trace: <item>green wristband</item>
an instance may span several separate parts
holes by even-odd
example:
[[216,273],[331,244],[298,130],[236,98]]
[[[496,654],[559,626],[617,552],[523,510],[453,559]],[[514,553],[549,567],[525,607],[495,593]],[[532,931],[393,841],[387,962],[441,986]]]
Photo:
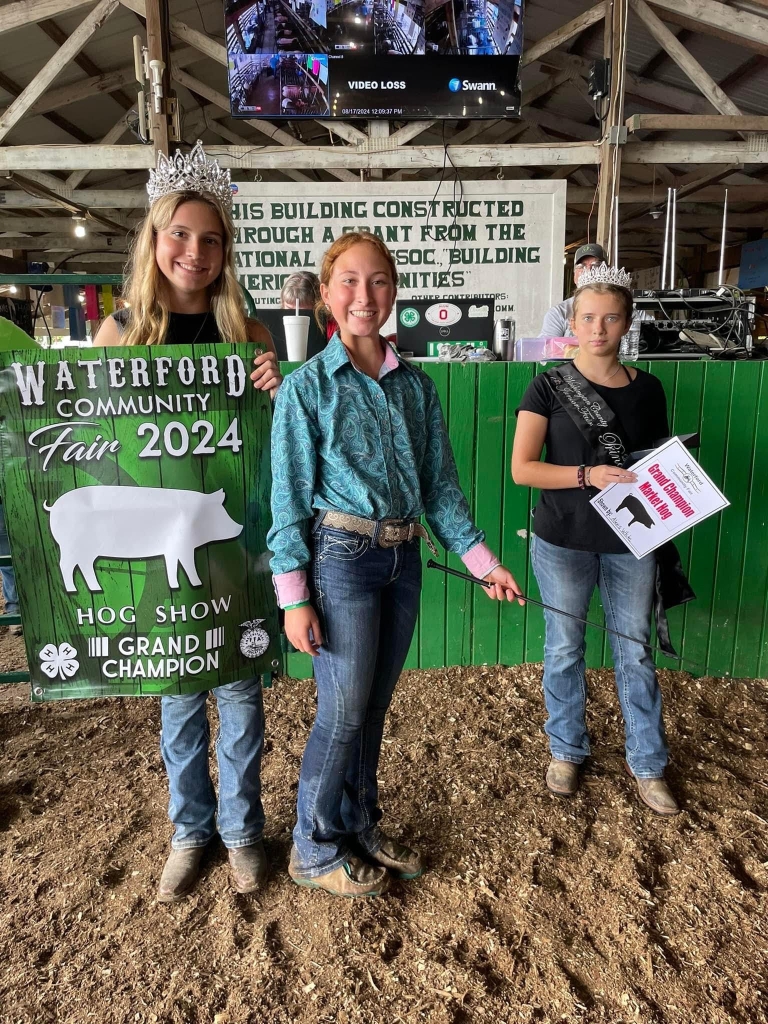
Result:
[[284,607],[283,610],[291,610],[307,606],[311,603],[308,599],[304,601],[299,602],[292,604],[290,604]]

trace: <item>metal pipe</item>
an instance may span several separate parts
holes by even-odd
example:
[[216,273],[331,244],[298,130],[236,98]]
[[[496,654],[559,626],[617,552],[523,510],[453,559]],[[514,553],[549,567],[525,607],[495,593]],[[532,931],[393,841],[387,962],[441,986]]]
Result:
[[672,213],[671,226],[670,249],[670,263],[668,288],[675,289],[676,271],[676,218],[677,196],[677,189],[672,189]]
[[718,282],[718,287],[722,287],[724,283],[724,265],[726,241],[727,216],[728,196],[728,190],[726,187],[724,199],[720,254]]
[[668,186],[667,195],[665,226],[664,244],[661,281],[661,291],[665,290],[666,286],[669,243],[671,211],[671,204],[672,188]]
[[614,198],[614,233],[613,256],[613,264],[617,269],[619,266],[619,249],[618,245],[619,235],[619,197],[617,194]]

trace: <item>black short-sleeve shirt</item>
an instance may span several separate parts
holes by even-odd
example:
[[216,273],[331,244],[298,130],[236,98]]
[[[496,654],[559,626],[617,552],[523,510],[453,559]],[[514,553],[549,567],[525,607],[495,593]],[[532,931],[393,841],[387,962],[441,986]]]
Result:
[[[603,553],[625,553],[629,550],[589,503],[597,492],[596,488],[575,488],[542,490],[534,514],[534,533],[543,540],[558,546]],[[595,390],[617,416],[629,451],[635,451],[649,448],[669,434],[665,393],[659,380],[650,374],[638,369],[634,380],[619,389],[592,384]],[[596,453],[561,404],[542,373],[531,382],[516,412],[529,411],[548,418],[545,446],[545,462],[555,465],[571,466],[599,464]]]

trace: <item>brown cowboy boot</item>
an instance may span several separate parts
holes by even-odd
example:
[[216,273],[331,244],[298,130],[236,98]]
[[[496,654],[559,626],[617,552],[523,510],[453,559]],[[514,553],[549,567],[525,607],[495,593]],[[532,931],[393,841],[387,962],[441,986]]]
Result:
[[165,863],[158,886],[157,897],[158,901],[162,903],[176,902],[184,898],[194,886],[199,873],[199,865],[206,847],[195,847],[186,849],[172,849]]
[[388,888],[389,880],[386,869],[382,867],[374,867],[367,864],[359,858],[351,855],[338,867],[320,876],[309,878],[298,876],[294,852],[292,852],[289,867],[289,874],[295,883],[304,887],[323,889],[333,895],[348,897],[371,897],[380,895]]

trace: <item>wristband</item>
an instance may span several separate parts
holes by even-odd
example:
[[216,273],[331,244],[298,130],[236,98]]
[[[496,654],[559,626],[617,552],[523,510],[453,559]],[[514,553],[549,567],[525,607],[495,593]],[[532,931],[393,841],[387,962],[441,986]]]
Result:
[[585,465],[583,464],[578,467],[577,472],[577,481],[579,489],[585,489]]
[[585,483],[586,487],[591,486],[591,466],[587,466],[585,469]]
[[308,600],[295,603],[284,606],[283,610],[291,610],[309,605],[310,601]]

